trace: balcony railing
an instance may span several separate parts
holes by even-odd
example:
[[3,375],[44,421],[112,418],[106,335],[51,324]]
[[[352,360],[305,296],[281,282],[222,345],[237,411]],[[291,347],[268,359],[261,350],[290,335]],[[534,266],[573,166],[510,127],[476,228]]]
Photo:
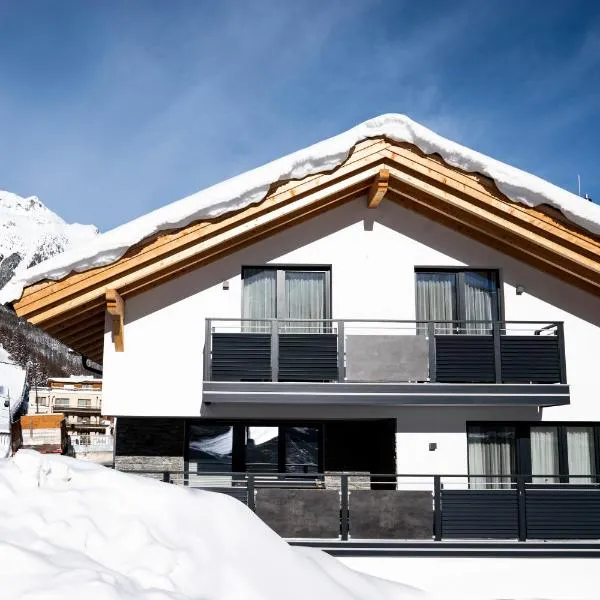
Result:
[[595,475],[568,476],[572,483],[551,485],[531,483],[531,475],[461,475],[341,473],[337,472],[313,473],[300,476],[296,473],[219,473],[201,472],[190,470],[176,472],[136,471],[130,472],[161,479],[165,482],[227,494],[243,502],[284,538],[356,540],[462,540],[466,539],[547,540],[600,540],[600,478]]
[[293,382],[388,382],[547,384],[566,383],[563,322],[528,321],[442,321],[340,320],[305,320],[273,319],[267,320],[207,319],[204,359],[204,379],[208,381]]

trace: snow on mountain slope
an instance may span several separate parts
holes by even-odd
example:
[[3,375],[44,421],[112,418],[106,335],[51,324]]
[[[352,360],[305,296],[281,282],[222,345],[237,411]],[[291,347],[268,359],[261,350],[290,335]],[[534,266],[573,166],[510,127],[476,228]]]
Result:
[[89,241],[98,234],[97,228],[92,225],[68,224],[61,218],[50,210],[35,196],[24,198],[10,192],[0,190],[0,289],[15,276],[20,276],[28,268],[66,250]]
[[[15,278],[20,277],[27,268],[75,246],[87,243],[98,235],[98,229],[91,225],[69,224],[42,204],[36,196],[24,198],[10,192],[0,190],[0,290]],[[67,348],[40,330],[19,320],[16,315],[0,307],[0,361],[9,351],[12,356],[11,360],[19,365],[10,367],[0,362],[0,386],[6,383],[3,378],[7,371],[24,373],[26,365],[35,365],[28,373],[30,379],[35,376],[38,384],[43,385],[49,375],[65,375],[79,372],[77,357],[69,356]],[[11,389],[11,399],[15,395]]]
[[21,450],[11,459],[0,460],[0,598],[27,600],[72,600],[84,598],[99,600],[322,600],[415,600],[428,597],[414,588],[361,574],[316,550],[298,550],[291,547],[239,501],[222,494],[171,485],[66,457],[42,455],[30,450]]

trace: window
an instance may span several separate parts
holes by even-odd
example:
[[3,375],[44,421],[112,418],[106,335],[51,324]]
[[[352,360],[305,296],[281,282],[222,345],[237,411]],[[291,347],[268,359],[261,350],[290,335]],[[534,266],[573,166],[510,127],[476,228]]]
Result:
[[453,326],[449,325],[437,327],[438,332],[453,333],[483,333],[489,330],[489,325],[468,322],[473,321],[500,321],[499,296],[499,281],[498,272],[494,270],[441,269],[419,268],[416,272],[416,317],[418,321],[459,321]]
[[80,399],[82,398],[78,399],[78,408],[91,408],[91,399]]
[[[247,267],[242,270],[243,286],[242,319],[296,319],[301,321],[286,324],[286,330],[293,333],[322,332],[323,324],[301,320],[317,320],[330,318],[330,272],[328,268],[315,268],[293,267],[288,268],[272,267]],[[268,324],[264,323],[246,323],[246,329],[264,331]]]
[[496,487],[510,484],[510,476],[515,474],[515,444],[516,436],[514,427],[471,426],[468,431],[468,455],[469,475],[476,475],[469,480],[477,488]]
[[69,399],[67,398],[55,398],[54,403],[55,408],[68,408],[69,406]]
[[36,400],[37,403],[41,406],[47,406],[47,397],[43,396],[38,396]]
[[534,426],[530,430],[531,475],[532,474],[532,483],[558,483],[560,471],[559,464],[558,437],[558,428],[555,426]]
[[577,484],[590,484],[596,482],[600,460],[597,441],[600,435],[600,424],[548,423],[537,423],[531,424],[518,422],[511,424],[499,424],[491,423],[467,425],[469,476],[472,484],[482,488],[486,484],[493,487],[510,482],[510,476],[519,474],[527,476],[531,483],[539,485],[550,485],[566,483]]
[[190,425],[188,431],[188,459],[190,463],[197,464],[197,472],[222,472],[291,473],[306,474],[319,472],[321,446],[321,426],[300,426],[269,424],[216,423],[214,424]]
[[232,472],[233,427],[229,425],[209,425],[191,425],[189,429],[189,461],[197,464],[198,471],[207,472]]
[[[568,461],[568,473],[573,476],[596,475],[595,462],[596,450],[594,440],[594,428],[590,426],[566,426]],[[592,477],[571,477],[569,481],[572,483],[594,483]]]

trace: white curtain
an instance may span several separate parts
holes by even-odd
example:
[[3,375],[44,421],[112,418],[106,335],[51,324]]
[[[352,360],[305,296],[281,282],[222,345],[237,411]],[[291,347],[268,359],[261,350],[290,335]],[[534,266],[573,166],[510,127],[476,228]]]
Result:
[[[469,478],[471,486],[477,488],[487,488],[510,487],[510,476],[513,472],[515,436],[515,430],[510,427],[493,428],[471,427],[468,433],[468,450]],[[489,477],[476,477],[486,475]]]
[[[576,475],[595,475],[594,458],[595,452],[594,452],[593,429],[590,427],[577,427],[569,426],[567,432],[568,462],[569,474]],[[570,478],[570,483],[581,484],[593,483],[592,477],[586,478],[578,477]]]
[[[493,294],[495,293],[494,286],[487,273],[471,272],[464,272],[465,288],[465,317],[466,321],[493,321]],[[489,333],[491,329],[491,325],[481,324],[472,324],[466,323],[467,333]]]
[[532,483],[558,483],[559,466],[558,457],[558,435],[557,428],[552,426],[537,426],[531,428],[531,447]]
[[[291,319],[325,319],[326,274],[323,272],[297,271],[286,271],[285,276],[285,317]],[[313,323],[300,321],[286,324],[286,331],[293,333],[323,333],[324,322]]]
[[[248,269],[244,270],[243,289],[242,314],[242,319],[271,319],[276,317],[276,271],[272,269]],[[242,329],[245,332],[266,332],[270,331],[270,324],[266,322],[243,322]]]
[[[417,321],[450,321],[454,319],[456,314],[455,305],[455,273],[433,273],[417,272],[416,277]],[[436,333],[452,333],[452,326],[449,324],[436,327]],[[420,330],[425,331],[425,326],[421,325]]]

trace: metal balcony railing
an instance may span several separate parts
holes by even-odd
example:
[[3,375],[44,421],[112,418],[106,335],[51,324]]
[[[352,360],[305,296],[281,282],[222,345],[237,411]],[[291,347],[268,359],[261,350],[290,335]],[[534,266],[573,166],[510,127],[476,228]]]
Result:
[[[600,540],[600,477],[596,475],[565,476],[570,483],[548,485],[533,483],[531,475],[481,475],[383,474],[336,472],[312,473],[300,476],[296,473],[200,472],[191,463],[186,471],[130,471],[137,474],[158,478],[165,482],[227,494],[243,502],[278,533],[285,538],[356,540],[428,539],[436,541],[456,539],[573,540]],[[554,473],[547,478],[563,479]]]
[[418,382],[441,383],[566,383],[563,323],[542,321],[418,321],[334,319],[306,320],[276,319],[207,319],[204,355],[204,379],[208,381],[293,382]]

